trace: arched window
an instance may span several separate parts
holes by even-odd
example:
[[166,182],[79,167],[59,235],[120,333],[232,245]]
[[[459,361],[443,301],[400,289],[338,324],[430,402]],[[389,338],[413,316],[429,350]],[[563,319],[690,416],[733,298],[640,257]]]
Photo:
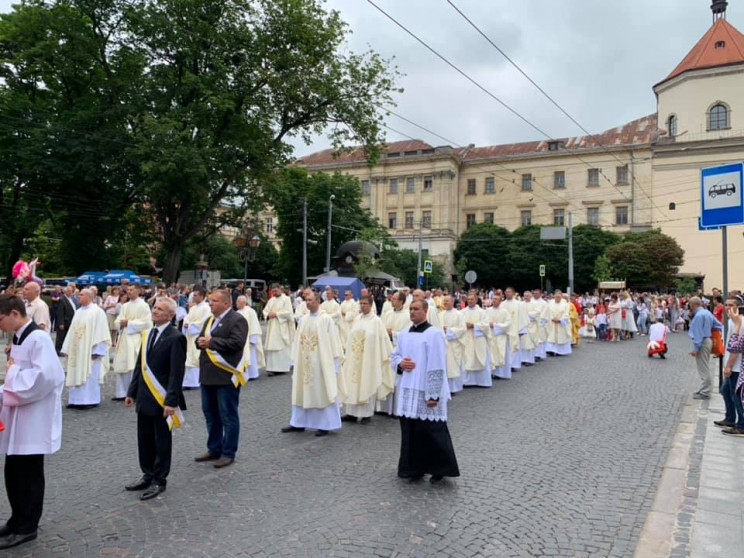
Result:
[[669,137],[675,137],[678,133],[678,120],[677,116],[673,114],[669,116],[668,121],[668,126],[667,126]]
[[708,127],[710,131],[717,130],[721,130],[729,128],[729,111],[727,107],[721,103],[717,103],[710,108],[709,115],[709,125]]

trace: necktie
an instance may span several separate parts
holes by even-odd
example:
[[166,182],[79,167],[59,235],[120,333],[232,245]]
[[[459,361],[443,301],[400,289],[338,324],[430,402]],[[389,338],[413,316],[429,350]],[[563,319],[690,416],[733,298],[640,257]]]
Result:
[[155,327],[152,331],[148,345],[148,351],[149,353],[152,349],[154,345],[158,335],[159,330]]
[[12,340],[12,341],[14,345],[18,345],[19,344],[19,340],[18,336],[14,334]]
[[216,328],[219,322],[220,322],[221,316],[215,319],[210,330],[210,333],[214,331]]

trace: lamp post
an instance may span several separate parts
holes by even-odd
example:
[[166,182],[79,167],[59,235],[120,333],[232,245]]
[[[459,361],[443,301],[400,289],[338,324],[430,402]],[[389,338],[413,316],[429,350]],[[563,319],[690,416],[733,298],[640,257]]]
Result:
[[238,239],[237,243],[240,250],[240,257],[244,264],[244,271],[243,278],[244,286],[247,279],[248,267],[248,263],[254,261],[256,254],[261,242],[261,238],[257,235],[250,236],[251,232],[247,230],[245,237]]
[[333,205],[333,200],[335,199],[335,195],[332,194],[329,198],[328,207],[328,217],[327,236],[326,257],[326,261],[325,272],[330,272],[331,248],[332,217]]

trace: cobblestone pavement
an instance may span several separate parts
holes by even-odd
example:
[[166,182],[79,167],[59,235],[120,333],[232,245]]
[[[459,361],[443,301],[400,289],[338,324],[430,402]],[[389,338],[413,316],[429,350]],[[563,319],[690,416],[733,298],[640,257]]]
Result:
[[[175,435],[173,467],[167,491],[159,499],[143,502],[122,487],[138,477],[134,412],[108,400],[91,412],[65,410],[63,450],[47,459],[47,498],[38,540],[3,554],[15,557],[107,556],[156,557],[370,556],[631,557],[653,498],[683,403],[696,385],[687,336],[673,335],[667,361],[646,359],[644,338],[619,344],[585,343],[570,357],[557,357],[531,368],[522,368],[511,381],[497,381],[493,389],[469,389],[451,401],[450,428],[463,477],[434,485],[424,482],[413,484],[395,478],[400,430],[396,420],[376,416],[370,425],[345,424],[342,431],[322,439],[307,433],[280,434],[289,417],[290,377],[282,376],[252,381],[241,395],[242,432],[238,461],[223,471],[192,460],[205,450],[206,435],[197,391],[187,391],[187,425]],[[8,513],[5,495],[0,495],[0,519]]]

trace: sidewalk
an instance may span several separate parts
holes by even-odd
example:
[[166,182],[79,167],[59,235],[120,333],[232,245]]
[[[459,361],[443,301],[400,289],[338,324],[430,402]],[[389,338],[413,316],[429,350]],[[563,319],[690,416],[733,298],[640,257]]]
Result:
[[721,396],[715,392],[708,401],[688,399],[682,412],[678,429],[668,455],[654,502],[646,520],[635,554],[635,558],[728,558],[744,556],[744,438],[725,436],[713,422],[724,418],[724,404]]
[[744,438],[728,436],[721,433],[720,429],[714,425],[713,421],[723,419],[725,409],[722,397],[717,394],[708,401],[707,412],[701,409],[701,413],[706,415],[706,428],[699,481],[699,486],[696,509],[693,521],[689,555],[693,558],[710,558],[744,556]]

